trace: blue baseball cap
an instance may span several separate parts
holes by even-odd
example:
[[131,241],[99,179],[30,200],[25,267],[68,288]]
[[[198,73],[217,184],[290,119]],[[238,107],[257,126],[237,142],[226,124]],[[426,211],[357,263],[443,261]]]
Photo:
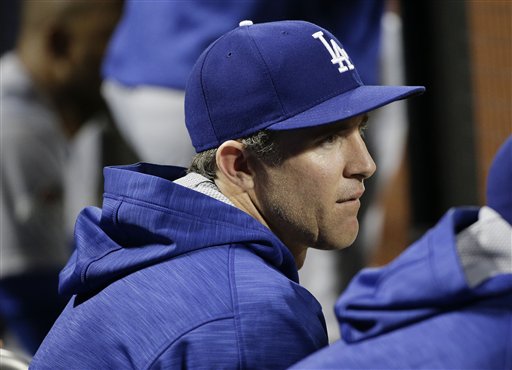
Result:
[[323,125],[351,118],[393,102],[425,91],[423,86],[365,86],[358,75],[356,67],[341,43],[328,31],[314,24],[303,21],[283,21],[255,24],[250,21],[242,21],[238,27],[217,39],[202,53],[193,68],[187,84],[185,98],[185,121],[193,144],[197,152],[217,147],[226,140],[247,137],[263,129],[274,130],[288,130]]
[[512,134],[502,145],[496,154],[490,168],[487,180],[487,190],[486,194],[487,200],[487,205],[495,210],[512,225]]

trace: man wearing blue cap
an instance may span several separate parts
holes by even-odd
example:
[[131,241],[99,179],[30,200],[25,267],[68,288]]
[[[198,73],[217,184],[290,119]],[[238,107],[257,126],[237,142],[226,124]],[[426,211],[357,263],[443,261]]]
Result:
[[216,40],[199,58],[191,74],[186,90],[185,107],[187,128],[197,153],[187,175],[182,168],[143,164],[105,169],[104,208],[86,208],[78,218],[75,235],[76,251],[61,274],[60,291],[74,295],[33,359],[32,368],[285,368],[328,343],[320,304],[298,282],[297,270],[303,263],[308,248],[341,249],[353,243],[358,231],[357,214],[365,180],[376,170],[361,135],[370,110],[424,91],[424,87],[364,86],[346,49],[326,30],[308,22],[288,21],[258,24],[243,20],[240,26]]
[[512,135],[497,153],[490,170],[487,186],[487,206],[481,208],[473,207],[454,208],[445,215],[436,226],[389,265],[378,269],[365,269],[357,275],[336,304],[336,313],[340,324],[341,340],[300,362],[295,369],[511,369],[512,363]]

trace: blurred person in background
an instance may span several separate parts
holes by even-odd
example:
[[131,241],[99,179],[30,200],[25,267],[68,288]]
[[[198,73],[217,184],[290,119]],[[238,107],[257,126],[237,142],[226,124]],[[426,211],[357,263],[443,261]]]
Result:
[[365,269],[357,275],[335,305],[342,336],[341,340],[300,362],[294,369],[366,369],[370,368],[403,369],[511,369],[512,326],[512,135],[496,153],[487,180],[487,205],[483,207],[460,207],[449,210],[437,225],[388,265],[382,268]]
[[65,298],[57,295],[58,275],[71,253],[70,233],[78,209],[83,204],[96,204],[101,187],[97,181],[100,177],[102,164],[94,162],[101,153],[101,145],[91,144],[90,137],[97,137],[101,126],[90,123],[105,107],[100,92],[101,77],[100,66],[106,45],[122,11],[122,1],[77,1],[27,1],[22,4],[21,20],[15,50],[4,54],[0,60],[1,72],[1,198],[0,211],[1,225],[0,298],[0,317],[20,347],[29,354],[34,353],[63,307]]
[[[256,23],[287,19],[302,19],[322,25],[344,40],[344,44],[357,66],[363,82],[372,85],[380,83],[401,85],[404,80],[395,78],[382,81],[379,76],[379,62],[382,14],[385,6],[385,0],[362,1],[358,0],[335,1],[331,0],[279,0],[240,1],[232,0],[209,2],[194,0],[184,2],[170,1],[154,2],[127,0],[123,16],[112,38],[103,67],[104,82],[103,92],[121,133],[143,161],[188,167],[195,152],[186,129],[183,106],[186,81],[196,59],[209,44],[222,34],[230,30],[243,19],[250,19]],[[326,253],[312,249],[305,267],[300,271],[301,283],[313,292],[324,307],[332,307],[338,295],[352,277],[366,262],[366,255],[373,248],[358,240],[354,248]],[[392,158],[387,160],[382,172],[377,175],[379,179],[389,177],[397,155],[390,155],[399,151],[400,145],[394,140],[397,127],[403,122],[396,114],[392,117],[388,116],[379,119],[379,144],[372,131],[367,135],[371,150],[383,142],[392,142],[391,147],[379,152],[379,163],[388,153]],[[334,313],[329,309],[325,311],[330,341],[340,338]],[[363,202],[360,217],[364,217],[367,202],[371,202],[375,182],[372,178],[367,184],[367,195]],[[362,224],[364,236],[365,230],[372,229],[373,235],[378,234],[378,228]],[[398,102],[385,112],[400,110],[404,103]],[[399,66],[391,56],[393,66]]]

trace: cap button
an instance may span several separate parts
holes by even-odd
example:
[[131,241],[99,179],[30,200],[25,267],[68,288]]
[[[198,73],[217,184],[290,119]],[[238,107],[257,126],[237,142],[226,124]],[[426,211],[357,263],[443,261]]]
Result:
[[245,26],[249,26],[253,25],[253,22],[250,20],[244,20],[240,22],[239,25],[240,27]]

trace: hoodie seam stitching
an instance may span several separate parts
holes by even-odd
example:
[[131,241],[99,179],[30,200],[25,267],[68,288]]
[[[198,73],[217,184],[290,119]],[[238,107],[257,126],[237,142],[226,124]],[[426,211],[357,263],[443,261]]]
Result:
[[123,202],[124,202],[124,197],[119,198],[121,199],[117,199],[118,203],[112,213],[112,217],[111,217],[113,225],[115,225],[117,229],[118,221],[118,217],[119,211]]
[[236,285],[235,262],[235,256],[236,250],[232,247],[234,246],[230,244],[228,258],[229,258],[228,271],[229,277],[232,306],[235,330],[235,334],[237,338],[238,352],[239,359],[240,363],[240,368],[245,368],[243,348],[243,339],[241,327],[239,308],[238,301],[238,297]]
[[122,249],[122,246],[118,248],[112,249],[98,257],[91,259],[87,261],[86,266],[82,274],[82,275],[81,279],[83,284],[85,284],[87,279],[87,275],[90,267],[95,263],[109,255]]
[[[122,249],[122,247],[120,247],[110,250],[103,254],[94,258],[89,259],[86,264],[86,266],[81,274],[81,281],[84,285],[85,284],[87,279],[87,275],[90,268],[94,263],[102,259],[108,255]],[[123,201],[122,197],[121,199],[115,199],[119,201],[114,210],[112,213],[112,220],[113,224],[117,226],[117,216],[120,208],[123,202]]]
[[150,369],[159,358],[171,347],[179,340],[186,335],[189,334],[195,330],[214,322],[226,320],[234,318],[233,313],[227,313],[223,315],[219,315],[219,317],[213,318],[208,319],[184,331],[178,335],[173,336],[172,340],[159,348],[155,357],[149,362],[147,366],[143,367],[145,369]]

